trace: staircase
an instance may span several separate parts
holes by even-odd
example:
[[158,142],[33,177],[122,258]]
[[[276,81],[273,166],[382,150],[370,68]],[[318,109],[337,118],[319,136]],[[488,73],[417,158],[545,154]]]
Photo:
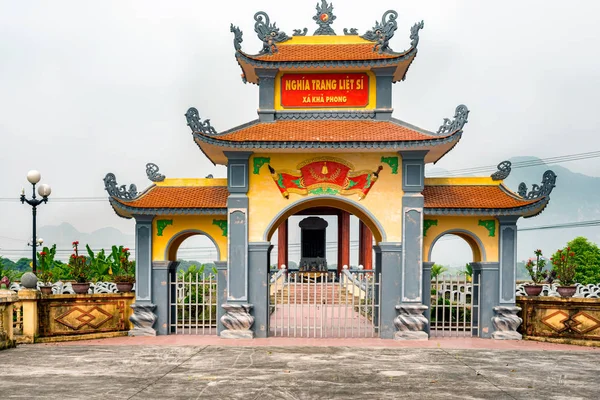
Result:
[[325,284],[317,283],[299,283],[295,284],[290,284],[278,289],[275,295],[270,296],[270,305],[281,304],[310,304],[314,305],[318,304],[337,305],[359,305],[360,301],[359,296],[352,296],[352,294],[338,283],[329,283]]

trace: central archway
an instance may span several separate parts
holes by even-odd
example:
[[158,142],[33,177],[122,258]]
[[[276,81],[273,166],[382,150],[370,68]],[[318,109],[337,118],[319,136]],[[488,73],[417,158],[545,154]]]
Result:
[[269,241],[279,226],[289,217],[307,209],[321,207],[326,207],[338,209],[349,212],[359,218],[372,232],[376,243],[386,242],[386,234],[380,222],[375,218],[371,212],[356,202],[342,197],[330,196],[316,196],[295,201],[278,213],[269,224],[266,229],[263,236],[263,241]]

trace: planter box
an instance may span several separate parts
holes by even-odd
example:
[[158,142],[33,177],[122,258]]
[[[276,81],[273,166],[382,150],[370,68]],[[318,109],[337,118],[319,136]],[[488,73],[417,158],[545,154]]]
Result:
[[129,319],[132,313],[131,306],[134,301],[134,293],[121,293],[117,294],[87,294],[71,295],[67,294],[42,296],[38,302],[39,330],[39,337],[52,337],[74,335],[85,335],[124,331],[133,329]]
[[529,297],[517,296],[517,306],[522,308],[519,316],[524,320],[519,330],[522,334],[530,337],[543,338],[577,340],[586,340],[600,341],[600,299],[587,298]]

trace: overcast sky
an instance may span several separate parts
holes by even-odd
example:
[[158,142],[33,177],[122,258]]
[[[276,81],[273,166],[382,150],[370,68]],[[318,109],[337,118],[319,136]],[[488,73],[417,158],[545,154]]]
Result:
[[[136,183],[140,191],[148,185],[144,163],[154,161],[168,177],[224,176],[224,167],[213,167],[193,142],[183,114],[192,105],[220,131],[256,118],[258,87],[242,83],[228,24],[239,25],[244,33],[243,50],[254,54],[262,47],[253,30],[253,14],[262,9],[290,36],[294,28],[314,28],[315,0],[273,1],[72,1],[0,1],[0,198],[0,248],[22,247],[30,235],[31,209],[7,198],[17,199],[28,169],[40,169],[43,182],[52,184],[54,200],[40,208],[39,225],[68,222],[86,233],[109,225],[133,233],[133,222],[116,217],[107,201],[65,202],[58,198],[105,197],[102,179],[107,172],[115,172],[119,184]],[[336,20],[332,27],[341,35],[344,27],[356,27],[363,34],[390,8],[399,11],[398,30],[390,45],[396,52],[408,48],[410,26],[424,19],[418,55],[404,81],[394,85],[394,116],[426,129],[436,130],[444,117],[451,117],[457,104],[464,103],[472,110],[461,143],[437,165],[448,170],[493,164],[515,155],[549,157],[598,150],[598,94],[600,90],[598,2],[588,1],[358,1],[334,1]],[[594,159],[566,164],[572,170],[600,177],[600,164]]]

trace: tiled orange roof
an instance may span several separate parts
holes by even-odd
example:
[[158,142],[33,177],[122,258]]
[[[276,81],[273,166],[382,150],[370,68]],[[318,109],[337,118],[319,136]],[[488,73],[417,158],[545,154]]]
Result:
[[226,208],[229,194],[227,187],[204,186],[199,187],[187,186],[183,187],[153,186],[138,199],[131,201],[125,201],[114,199],[122,205],[133,208],[184,208],[188,209],[215,208]]
[[415,141],[436,139],[441,137],[424,134],[411,128],[387,121],[345,120],[280,120],[273,123],[258,123],[232,132],[210,137],[216,140],[239,142],[245,141],[266,142],[372,142],[397,141]]
[[384,53],[380,53],[374,49],[374,43],[353,44],[309,44],[279,45],[277,53],[271,54],[265,54],[254,56],[243,53],[246,57],[257,60],[277,62],[294,61],[357,61],[383,59],[397,58],[407,53],[394,54]]
[[424,198],[425,208],[467,208],[490,209],[507,209],[525,206],[538,202],[540,199],[532,200],[525,200],[514,197],[506,192],[496,185],[476,186],[463,185],[459,186],[425,186],[423,193]]

